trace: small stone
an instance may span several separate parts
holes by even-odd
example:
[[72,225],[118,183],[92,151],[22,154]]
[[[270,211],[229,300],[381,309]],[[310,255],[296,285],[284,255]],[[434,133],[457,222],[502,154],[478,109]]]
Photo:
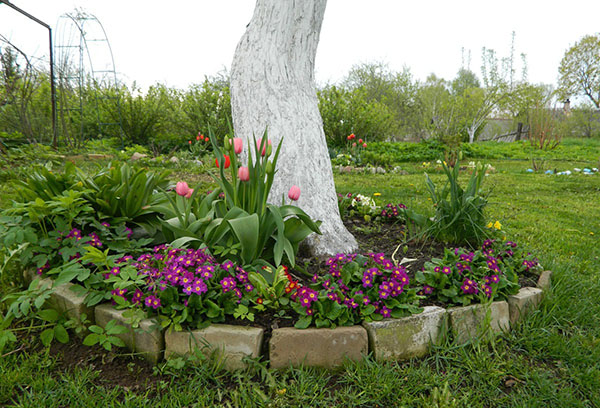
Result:
[[112,157],[112,156],[105,154],[98,154],[90,153],[87,155],[89,159],[96,160],[111,159]]
[[[80,321],[83,314],[85,314],[88,320],[93,323],[94,321],[94,308],[88,306],[84,303],[85,295],[75,293],[74,289],[76,285],[70,283],[66,283],[61,285],[53,287],[54,291],[51,295],[47,305],[66,315],[68,318]],[[41,279],[54,285],[54,282],[50,279]]]
[[539,288],[543,290],[544,291],[549,291],[551,287],[551,283],[552,271],[543,271],[538,279],[537,286]]
[[369,172],[372,174],[376,174],[377,170],[375,167],[369,167],[368,169],[368,173]]
[[242,369],[247,366],[243,361],[244,357],[258,358],[260,354],[264,333],[264,329],[255,327],[218,324],[214,324],[204,329],[187,332],[166,331],[165,336],[165,358],[175,355],[184,355],[193,353],[194,349],[198,349],[204,354],[215,352],[217,357],[224,360],[224,366],[230,370]]
[[137,152],[134,152],[131,157],[132,162],[133,161],[136,161],[141,159],[147,157],[147,156],[148,155]]
[[117,335],[126,345],[132,351],[138,353],[146,359],[154,363],[159,362],[162,358],[164,347],[164,337],[157,319],[142,319],[139,324],[139,327],[134,329],[128,321],[123,315],[126,310],[118,310],[108,304],[100,304],[95,309],[96,324],[104,328],[108,322],[112,320],[117,320],[118,324],[128,329],[125,333]]
[[[477,304],[461,307],[454,307],[447,310],[450,319],[450,323],[455,339],[459,344],[468,342],[470,340],[485,334],[488,330],[495,333],[509,330],[509,309],[507,301],[498,301],[490,304]],[[488,307],[490,312],[489,321],[487,321],[487,317]]]
[[342,172],[347,174],[352,173],[352,167],[350,166],[346,166],[342,168]]
[[446,310],[435,306],[426,306],[422,313],[398,319],[385,319],[381,321],[367,322],[362,323],[368,333],[370,350],[378,361],[408,359],[426,355],[431,344],[438,344],[445,333],[444,329],[447,325]]
[[377,167],[376,170],[377,173],[380,174],[385,174],[386,172],[386,170],[381,167]]
[[284,368],[290,366],[309,366],[331,368],[337,367],[343,364],[345,360],[360,361],[368,351],[368,337],[366,329],[361,326],[350,326],[352,327],[324,328],[319,329],[313,328],[306,329],[282,328],[273,330],[269,345],[269,356],[271,368]]
[[172,156],[169,160],[170,163],[179,163],[179,159],[175,156]]
[[522,287],[516,295],[512,295],[508,296],[508,301],[511,325],[515,324],[526,315],[537,308],[542,298],[542,289],[529,287]]

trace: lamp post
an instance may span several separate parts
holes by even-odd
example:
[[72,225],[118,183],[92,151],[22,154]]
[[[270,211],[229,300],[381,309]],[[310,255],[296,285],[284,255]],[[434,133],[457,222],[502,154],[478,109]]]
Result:
[[52,40],[52,31],[50,26],[42,21],[23,10],[13,4],[8,0],[0,0],[0,4],[5,4],[18,12],[48,29],[49,35],[49,45],[50,71],[51,93],[52,115],[52,126],[53,142],[53,146],[56,150],[58,141],[57,135],[56,118],[56,99],[54,69],[53,51]]

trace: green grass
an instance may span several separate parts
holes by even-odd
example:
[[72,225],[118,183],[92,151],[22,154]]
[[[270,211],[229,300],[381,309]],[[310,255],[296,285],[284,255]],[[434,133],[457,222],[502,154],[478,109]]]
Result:
[[[135,391],[100,383],[97,372],[74,367],[66,372],[58,372],[55,361],[44,352],[12,354],[0,359],[0,406],[129,406],[133,407],[158,406],[261,406],[284,407],[288,406],[475,407],[600,407],[600,301],[600,175],[553,176],[526,172],[529,161],[512,159],[506,160],[490,159],[497,171],[485,178],[483,188],[491,192],[488,209],[491,220],[499,220],[509,236],[535,253],[546,268],[554,271],[552,290],[546,296],[540,308],[510,333],[500,336],[490,343],[475,343],[464,346],[445,344],[439,347],[427,358],[401,363],[376,363],[370,360],[360,364],[352,364],[337,372],[310,369],[268,370],[260,368],[237,374],[217,373],[205,367],[169,370],[172,374],[150,388]],[[369,194],[381,192],[381,202],[397,201],[434,214],[425,189],[422,163],[404,163],[408,175],[336,175],[337,191]],[[568,160],[552,162],[561,171],[583,166],[580,158],[574,155]],[[442,391],[446,385],[448,392],[444,398],[434,401],[430,391],[435,387]],[[433,181],[442,182],[442,174],[428,168]],[[587,145],[573,143],[572,147],[585,150]]]

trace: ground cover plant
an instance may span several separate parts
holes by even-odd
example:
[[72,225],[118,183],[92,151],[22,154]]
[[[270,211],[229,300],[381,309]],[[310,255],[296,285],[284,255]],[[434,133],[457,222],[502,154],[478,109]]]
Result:
[[[288,406],[302,403],[313,406],[350,405],[358,406],[387,405],[426,406],[446,404],[478,406],[544,406],[562,404],[566,406],[594,406],[598,387],[598,352],[594,346],[598,331],[598,306],[593,300],[600,292],[593,271],[598,270],[597,221],[599,214],[595,203],[600,186],[597,176],[572,175],[564,177],[527,173],[528,159],[520,161],[491,161],[497,172],[488,173],[485,183],[494,189],[488,205],[493,228],[496,220],[511,239],[532,250],[546,268],[554,270],[556,277],[552,291],[539,310],[513,332],[499,337],[491,343],[460,346],[445,344],[428,358],[408,363],[376,363],[370,360],[361,364],[351,364],[338,373],[309,369],[293,369],[275,372],[256,364],[243,373],[227,374],[208,362],[199,366],[178,368],[178,361],[159,366],[156,376],[135,367],[123,369],[131,359],[122,351],[113,352],[107,359],[96,354],[96,369],[86,365],[71,370],[64,365],[65,354],[57,359],[39,347],[31,337],[18,334],[22,350],[2,357],[2,403],[23,405],[40,404],[82,406],[109,401],[122,405],[182,405],[194,403],[219,406]],[[335,182],[341,195],[356,194],[374,198],[384,208],[386,203],[401,204],[432,217],[434,213],[425,188],[422,162],[406,165],[407,175],[338,175]],[[139,380],[126,389],[118,376],[105,377],[110,371],[107,360],[123,360],[120,367]],[[434,172],[429,167],[428,172],[433,182],[442,185],[446,177],[441,170]],[[371,238],[377,234],[378,223],[362,223],[361,228],[372,228]],[[566,168],[583,167],[581,162],[557,162]],[[556,199],[556,191],[566,192],[559,203]],[[144,376],[151,378],[148,387],[142,386]],[[284,290],[290,281],[284,276]],[[403,243],[400,237],[393,247]],[[398,395],[398,386],[406,391]],[[200,397],[194,389],[203,391]],[[382,188],[383,176],[387,182]]]

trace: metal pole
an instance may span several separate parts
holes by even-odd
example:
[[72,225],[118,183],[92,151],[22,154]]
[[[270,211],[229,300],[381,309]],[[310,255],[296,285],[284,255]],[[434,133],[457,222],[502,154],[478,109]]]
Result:
[[7,0],[0,0],[0,4],[5,4],[10,7],[41,25],[48,29],[49,33],[50,62],[50,70],[51,92],[52,117],[53,146],[56,150],[58,141],[57,135],[56,118],[56,106],[55,87],[54,66],[53,57],[52,36],[52,32],[51,27],[47,24],[11,3]]

